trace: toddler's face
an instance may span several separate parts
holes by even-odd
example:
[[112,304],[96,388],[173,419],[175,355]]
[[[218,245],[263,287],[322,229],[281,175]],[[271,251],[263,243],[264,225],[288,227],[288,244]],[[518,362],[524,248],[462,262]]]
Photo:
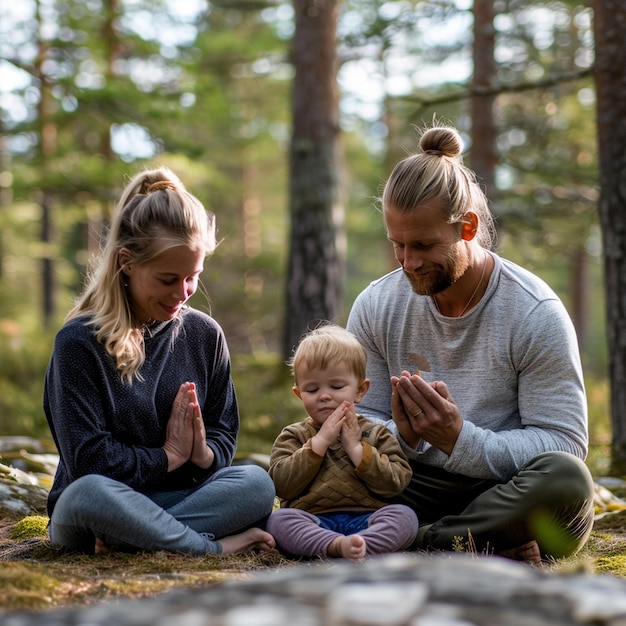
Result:
[[301,399],[308,414],[316,423],[322,424],[344,400],[354,403],[360,401],[366,390],[362,381],[359,381],[352,371],[343,363],[337,363],[324,369],[314,368],[310,369],[303,364],[296,373],[297,385],[293,389],[295,394]]

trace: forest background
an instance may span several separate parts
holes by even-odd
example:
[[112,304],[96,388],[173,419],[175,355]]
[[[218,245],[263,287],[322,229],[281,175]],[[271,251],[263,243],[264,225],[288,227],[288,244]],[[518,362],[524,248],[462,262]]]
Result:
[[[277,0],[19,0],[0,0],[0,435],[29,435],[45,440],[50,437],[41,406],[43,377],[55,335],[81,286],[89,258],[96,253],[114,203],[126,179],[145,166],[168,164],[216,216],[221,243],[202,275],[203,291],[191,304],[211,313],[226,330],[242,416],[241,453],[266,453],[283,425],[301,418],[301,404],[291,395],[285,334],[289,311],[288,266],[298,242],[290,238],[290,141],[292,132],[294,4]],[[577,1],[498,0],[488,3],[493,11],[493,58],[499,86],[483,102],[497,132],[493,180],[483,177],[499,227],[498,252],[543,277],[560,294],[577,327],[589,400],[591,440],[590,466],[596,476],[608,470],[610,439],[609,393],[601,237],[598,219],[599,181],[595,114],[593,13],[587,2]],[[472,143],[475,13],[479,0],[348,0],[340,1],[336,35],[340,152],[337,170],[341,192],[332,215],[340,272],[335,322],[344,323],[355,295],[372,280],[395,267],[376,201],[393,163],[417,148],[417,130],[437,117],[458,126],[467,144],[466,164],[477,167],[477,149]]]

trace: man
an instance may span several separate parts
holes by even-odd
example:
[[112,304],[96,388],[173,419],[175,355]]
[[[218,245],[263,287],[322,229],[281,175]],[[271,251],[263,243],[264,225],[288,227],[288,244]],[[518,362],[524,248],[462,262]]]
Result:
[[401,268],[373,282],[356,299],[346,327],[358,337],[368,352],[368,371],[372,387],[359,406],[359,412],[371,419],[382,421],[398,436],[412,464],[413,478],[400,500],[415,509],[421,526],[416,547],[440,549],[467,549],[537,563],[546,557],[560,558],[575,553],[588,538],[593,522],[593,480],[584,462],[588,445],[586,400],[575,332],[565,308],[551,289],[537,277],[491,252],[493,223],[486,199],[472,172],[461,163],[462,140],[456,129],[440,126],[425,130],[420,141],[421,152],[398,163],[386,184],[382,200],[385,227]]

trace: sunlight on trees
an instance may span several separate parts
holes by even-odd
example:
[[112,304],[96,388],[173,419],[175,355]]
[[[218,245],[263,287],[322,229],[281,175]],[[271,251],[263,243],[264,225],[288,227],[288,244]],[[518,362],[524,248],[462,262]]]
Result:
[[[233,353],[257,355],[279,352],[284,323],[285,279],[288,261],[289,145],[292,129],[290,101],[294,70],[290,59],[295,13],[291,2],[251,0],[246,2],[150,0],[25,0],[6,4],[0,27],[0,104],[2,115],[0,158],[0,320],[13,320],[40,345],[49,342],[81,284],[87,260],[97,248],[112,204],[126,177],[146,165],[163,163],[173,168],[216,216],[221,244],[202,277],[208,296],[193,304],[212,312],[224,327]],[[472,0],[343,0],[339,5],[337,40],[342,189],[340,198],[345,209],[345,293],[340,304],[339,322],[360,289],[393,266],[375,201],[392,164],[416,147],[416,129],[436,117],[454,121],[467,140],[469,166],[473,157],[470,99],[477,95],[493,97],[496,153],[494,209],[498,217],[501,252],[542,275],[559,293],[579,322],[585,366],[600,376],[606,375],[601,258],[597,219],[598,171],[595,141],[592,12],[584,2],[505,1],[494,3],[496,73],[490,85],[472,85]],[[50,331],[41,330],[44,292],[41,264],[46,258],[53,270],[54,309]],[[49,241],[41,241],[41,217],[44,204],[51,211]],[[43,157],[43,131],[54,137],[54,148]]]

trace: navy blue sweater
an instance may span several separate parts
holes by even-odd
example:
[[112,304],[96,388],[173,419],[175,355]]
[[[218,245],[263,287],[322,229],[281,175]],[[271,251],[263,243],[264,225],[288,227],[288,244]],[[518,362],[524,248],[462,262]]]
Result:
[[[189,488],[231,463],[235,451],[239,424],[238,408],[231,376],[230,356],[222,329],[211,317],[188,307],[180,320],[155,324],[145,331],[146,360],[140,371],[143,379],[129,385],[123,382],[112,358],[96,340],[93,327],[85,323],[85,318],[68,321],[58,332],[45,378],[44,410],[60,456],[60,463],[47,501],[50,516],[61,491],[75,479],[88,474],[100,474],[122,482],[139,491],[148,491]],[[162,447],[165,441],[167,423],[177,391],[184,381],[194,382],[206,429],[207,443],[215,454],[214,464],[206,471],[189,462],[169,473],[167,457]]]

